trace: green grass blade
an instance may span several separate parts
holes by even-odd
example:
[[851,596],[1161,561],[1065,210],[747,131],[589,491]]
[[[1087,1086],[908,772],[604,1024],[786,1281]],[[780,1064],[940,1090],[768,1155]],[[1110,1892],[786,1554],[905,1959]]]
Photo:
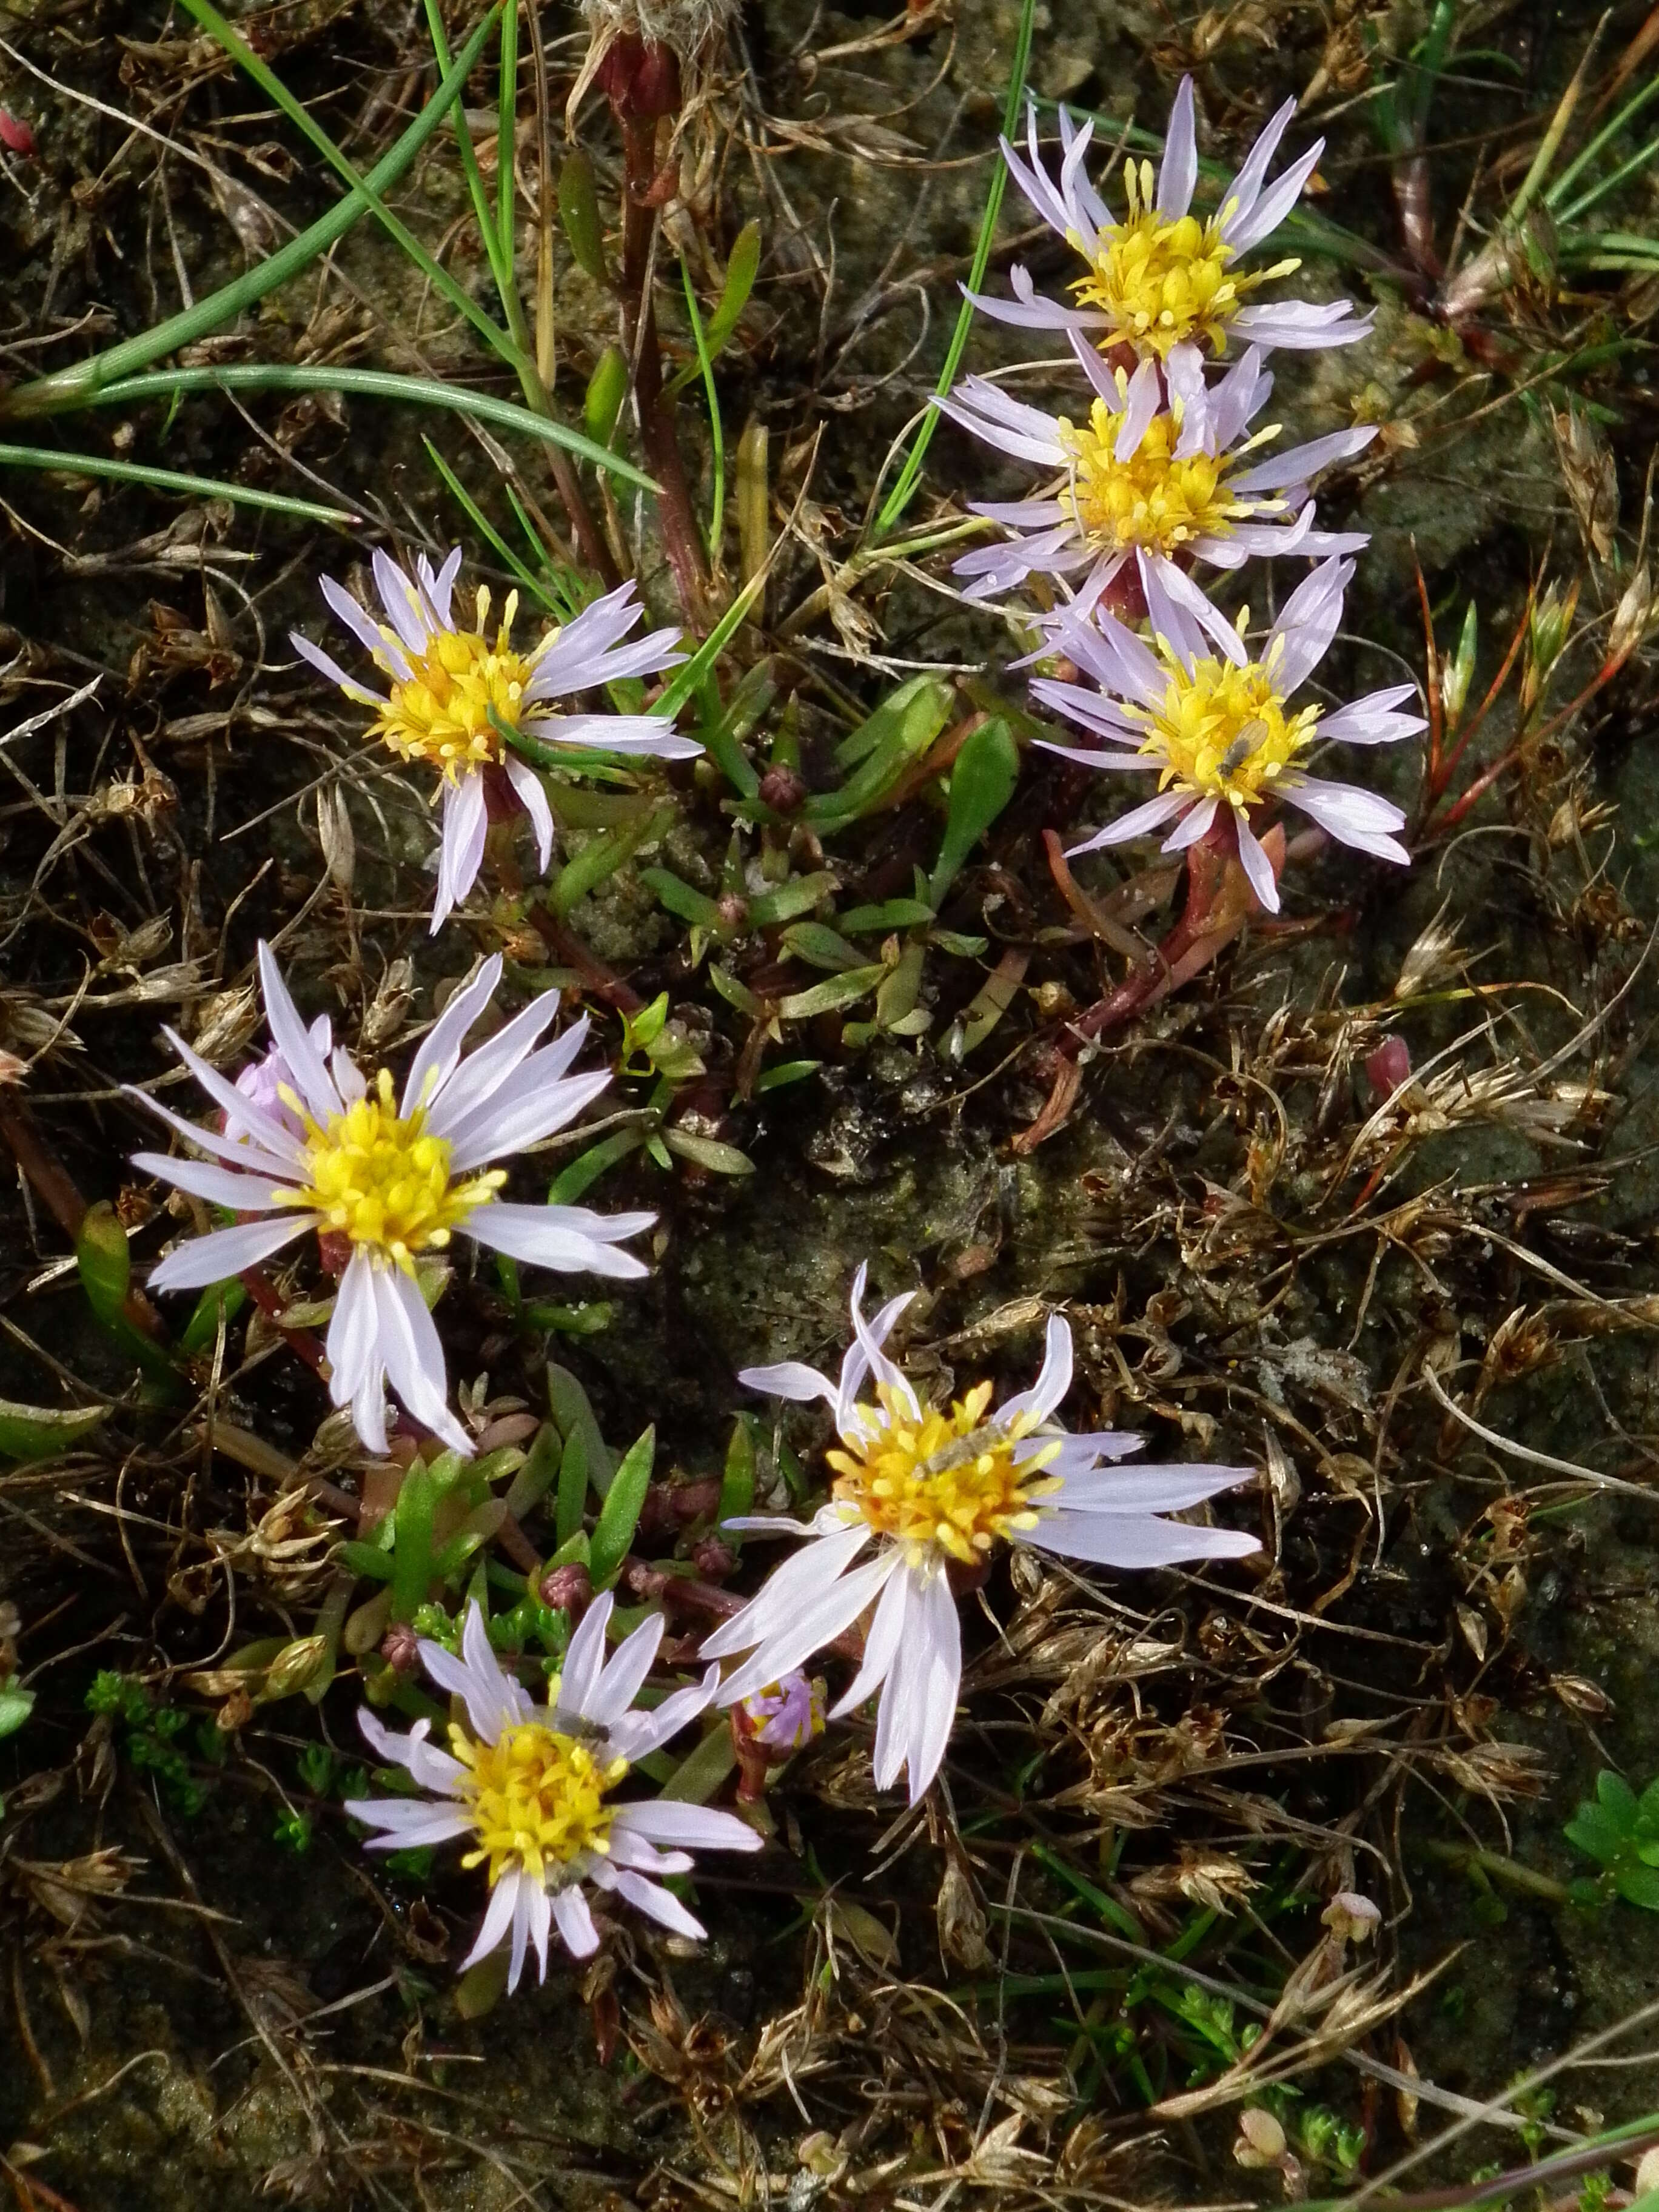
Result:
[[[455,117],[456,142],[476,218],[496,289],[510,325],[514,323],[518,303],[510,268],[502,261],[495,216],[478,164],[464,112],[458,108]],[[440,0],[425,0],[428,26],[439,69],[447,72],[449,52]],[[517,325],[522,325],[521,312],[516,315]]]
[[716,569],[720,567],[725,506],[723,427],[714,377],[713,362],[688,264],[682,257],[681,268],[689,319],[708,410],[711,431],[713,477],[712,508],[708,542],[711,563]]
[[757,577],[745,587],[694,654],[674,671],[664,691],[650,711],[670,720],[709,675],[719,655],[748,616],[763,585],[764,577]]
[[[872,534],[877,540],[885,536],[908,507],[919,482],[925,456],[939,418],[937,410],[930,407],[920,426],[899,478],[876,520]],[[1003,135],[1012,137],[1017,128],[1029,70],[1034,26],[1035,0],[1024,0],[1015,44],[1003,122]],[[988,193],[967,289],[977,292],[984,283],[1008,173],[1000,158]],[[955,381],[967,343],[975,310],[963,300],[936,390],[936,397],[948,397]]]
[[347,510],[210,478],[98,455],[88,455],[48,448],[0,444],[0,467],[19,467],[61,471],[71,475],[139,483],[161,491],[175,491],[197,498],[219,498],[303,520],[349,528],[360,524],[364,518]]
[[495,210],[499,259],[509,286],[514,283],[516,248],[516,137],[518,68],[518,0],[508,0],[501,18],[499,62],[496,198]]
[[1544,195],[1546,204],[1563,221],[1570,219],[1570,212],[1561,208],[1560,203],[1583,170],[1598,155],[1604,147],[1659,94],[1659,75],[1649,80],[1587,143],[1553,182]]
[[181,0],[185,9],[298,129],[353,190],[362,191],[369,209],[442,299],[469,322],[499,355],[516,368],[523,359],[506,331],[489,318],[466,291],[412,234],[303,106],[209,0]]
[[428,104],[357,189],[276,253],[191,307],[68,369],[53,373],[0,396],[0,418],[38,416],[84,406],[101,390],[120,379],[136,374],[181,348],[220,331],[240,314],[318,259],[357,222],[370,204],[364,193],[384,193],[400,179],[458,98],[494,24],[495,9],[492,7],[473,33]]
[[1551,204],[1559,222],[1564,224],[1576,221],[1630,179],[1649,167],[1659,155],[1659,137],[1650,141],[1603,179],[1593,185],[1566,206],[1558,207]]
[[459,481],[430,438],[422,440],[432,464],[480,536],[488,543],[504,565],[536,601],[559,620],[567,619],[563,611],[489,521]]
[[655,481],[612,452],[562,423],[514,403],[439,381],[383,371],[272,364],[235,364],[197,369],[167,369],[134,376],[81,395],[77,404],[124,404],[204,391],[248,392],[329,392],[430,407],[471,416],[500,429],[514,431],[561,447],[643,490],[656,493]]

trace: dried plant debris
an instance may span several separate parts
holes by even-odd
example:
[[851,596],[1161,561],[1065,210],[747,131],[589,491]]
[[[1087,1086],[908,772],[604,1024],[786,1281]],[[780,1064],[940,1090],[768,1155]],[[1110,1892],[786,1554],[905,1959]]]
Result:
[[1623,2205],[1659,2187],[1651,2059],[1659,1126],[1650,398],[1653,24],[1498,9],[1134,10],[600,4],[558,10],[184,3],[176,19],[94,0],[17,15],[0,46],[0,212],[11,277],[0,337],[0,1919],[7,2030],[0,2180],[21,2212],[254,2205],[1060,2206],[1351,2201]]

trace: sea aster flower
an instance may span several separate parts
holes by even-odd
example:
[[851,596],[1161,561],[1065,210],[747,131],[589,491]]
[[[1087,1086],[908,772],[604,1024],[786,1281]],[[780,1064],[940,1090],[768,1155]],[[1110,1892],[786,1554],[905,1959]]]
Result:
[[1018,401],[992,381],[971,376],[939,407],[956,422],[999,450],[1062,472],[1042,495],[1012,503],[971,502],[972,511],[1021,533],[1001,544],[975,549],[956,563],[955,574],[968,577],[967,597],[979,599],[1010,589],[1035,571],[1065,578],[1086,569],[1077,596],[1090,605],[1134,553],[1165,567],[1180,558],[1231,570],[1251,556],[1296,552],[1314,556],[1361,550],[1367,535],[1316,531],[1307,483],[1321,468],[1363,451],[1376,434],[1370,426],[1339,432],[1249,464],[1249,457],[1278,434],[1275,427],[1243,435],[1273,388],[1252,348],[1210,389],[1194,360],[1141,363],[1132,377],[1109,366],[1073,334],[1070,341],[1096,392],[1088,421],[1080,424]]
[[[830,1717],[840,1717],[880,1689],[873,1765],[878,1787],[889,1787],[906,1766],[913,1803],[937,1773],[953,1721],[961,1675],[960,1630],[949,1568],[978,1566],[998,1538],[1116,1567],[1148,1567],[1193,1558],[1237,1557],[1259,1547],[1242,1532],[1175,1523],[1159,1518],[1250,1478],[1249,1468],[1205,1465],[1113,1469],[1103,1465],[1138,1451],[1140,1439],[1117,1432],[1067,1435],[1051,1418],[1072,1382],[1072,1338],[1062,1317],[1049,1318],[1044,1363],[1036,1385],[991,1412],[992,1385],[981,1382],[945,1412],[926,1408],[882,1346],[910,1297],[893,1298],[869,1322],[861,1310],[867,1270],[860,1266],[851,1291],[853,1340],[836,1380],[797,1361],[741,1372],[744,1386],[790,1400],[827,1399],[843,1447],[826,1454],[835,1474],[831,1501],[807,1524],[776,1516],[746,1518],[728,1525],[763,1533],[787,1531],[811,1539],[770,1577],[753,1601],[702,1643],[706,1657],[750,1654],[720,1686],[719,1702],[729,1705],[785,1676],[874,1607],[860,1668]],[[875,1403],[859,1398],[872,1376]]]
[[615,1246],[653,1222],[649,1212],[605,1216],[583,1208],[500,1202],[505,1171],[487,1165],[562,1127],[609,1084],[611,1071],[567,1074],[586,1038],[586,1017],[544,1049],[534,1048],[558,1009],[557,992],[544,993],[463,1062],[460,1043],[486,1008],[502,973],[499,955],[453,998],[417,1050],[399,1102],[385,1069],[370,1085],[342,1047],[327,1054],[327,1027],[306,1030],[267,946],[259,945],[259,964],[268,1021],[286,1070],[275,1113],[211,1068],[170,1030],[167,1041],[227,1117],[222,1135],[187,1121],[141,1091],[130,1092],[209,1160],[137,1152],[134,1165],[247,1219],[183,1243],[151,1273],[151,1287],[163,1291],[206,1286],[261,1262],[311,1228],[349,1249],[327,1339],[332,1402],[351,1405],[358,1435],[372,1452],[385,1453],[386,1382],[413,1416],[459,1452],[472,1446],[447,1405],[444,1352],[415,1274],[417,1256],[445,1248],[455,1229],[518,1261],[617,1277],[643,1276],[643,1263]]
[[736,1814],[688,1802],[612,1799],[633,1765],[659,1748],[708,1705],[716,1685],[716,1669],[643,1711],[633,1705],[654,1660],[665,1625],[659,1614],[640,1624],[606,1661],[605,1636],[613,1601],[608,1592],[595,1600],[570,1640],[562,1675],[552,1679],[542,1709],[495,1658],[477,1605],[467,1607],[459,1659],[434,1641],[418,1641],[428,1675],[465,1705],[465,1722],[448,1725],[449,1751],[429,1743],[428,1720],[394,1734],[367,1707],[358,1715],[363,1735],[383,1759],[405,1768],[427,1796],[347,1801],[346,1812],[378,1832],[368,1847],[391,1850],[471,1838],[463,1865],[485,1867],[491,1893],[480,1933],[461,1967],[469,1967],[511,1938],[508,1990],[515,1988],[532,1944],[544,1980],[552,1929],[574,1957],[590,1956],[599,1942],[584,1888],[590,1886],[626,1901],[676,1934],[701,1939],[706,1929],[656,1878],[690,1872],[692,1848],[755,1851],[763,1839]]
[[386,619],[374,620],[334,579],[321,579],[322,595],[390,681],[386,695],[367,689],[302,634],[290,633],[293,647],[354,700],[376,712],[370,732],[402,760],[422,762],[439,770],[445,803],[433,933],[476,881],[485,843],[489,771],[497,770],[532,820],[543,871],[550,863],[555,825],[539,775],[503,741],[501,725],[553,745],[678,758],[696,755],[702,747],[651,714],[561,714],[556,701],[621,679],[659,672],[684,657],[672,652],[679,634],[665,628],[623,645],[641,615],[631,582],[599,600],[562,627],[550,628],[536,647],[521,653],[510,641],[519,594],[509,592],[493,639],[489,634],[490,592],[478,588],[472,628],[453,611],[454,586],[462,556],[455,548],[435,572],[424,554],[417,557],[414,580],[378,550],[372,568]]
[[1045,169],[1038,148],[1035,106],[1028,109],[1028,163],[1005,138],[1001,147],[1011,172],[1033,208],[1088,264],[1086,273],[1070,283],[1075,307],[1040,296],[1024,266],[1011,269],[1013,302],[969,295],[977,308],[1000,320],[1033,328],[1083,330],[1105,353],[1121,344],[1162,362],[1206,348],[1218,356],[1232,340],[1258,347],[1310,349],[1352,343],[1370,332],[1372,317],[1357,313],[1351,301],[1248,303],[1256,287],[1293,273],[1301,264],[1294,257],[1247,275],[1234,264],[1263,241],[1288,216],[1324,149],[1322,138],[1268,187],[1266,172],[1297,106],[1287,100],[1265,128],[1212,216],[1203,222],[1189,212],[1198,173],[1192,80],[1184,78],[1176,97],[1158,176],[1148,161],[1125,161],[1128,214],[1119,222],[1089,181],[1085,167],[1094,129],[1059,109],[1062,159],[1057,184]]
[[744,1698],[740,1710],[752,1725],[755,1740],[781,1755],[797,1752],[824,1731],[826,1715],[826,1686],[821,1678],[809,1679],[797,1669]]
[[1398,710],[1416,691],[1410,684],[1384,689],[1328,713],[1314,703],[1293,711],[1287,703],[1323,657],[1340,624],[1352,562],[1330,559],[1316,569],[1285,602],[1259,658],[1253,660],[1241,636],[1248,611],[1236,629],[1180,572],[1143,561],[1140,569],[1154,642],[1149,646],[1107,614],[1058,626],[1054,641],[1103,688],[1039,678],[1033,695],[1108,742],[1099,749],[1073,748],[1040,739],[1047,749],[1088,766],[1157,772],[1159,792],[1071,851],[1083,853],[1169,827],[1164,850],[1182,850],[1206,835],[1224,805],[1231,810],[1240,862],[1264,908],[1278,911],[1274,873],[1250,823],[1253,811],[1279,799],[1303,810],[1337,841],[1380,858],[1407,865],[1410,856],[1395,836],[1406,819],[1399,808],[1373,793],[1310,776],[1298,763],[1316,742],[1395,743],[1425,727],[1421,716]]

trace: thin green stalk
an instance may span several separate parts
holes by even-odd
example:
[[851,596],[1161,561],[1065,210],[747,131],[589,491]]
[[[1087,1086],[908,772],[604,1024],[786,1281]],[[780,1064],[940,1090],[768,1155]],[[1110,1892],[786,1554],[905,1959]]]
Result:
[[496,205],[495,209],[499,258],[509,287],[514,284],[516,247],[516,136],[518,61],[518,0],[508,0],[501,19],[499,60]]
[[[920,426],[898,481],[877,518],[872,532],[877,540],[885,536],[908,506],[919,483],[925,456],[939,419],[938,410],[931,405]],[[1003,119],[1003,135],[1012,137],[1018,126],[1030,64],[1034,26],[1035,0],[1023,0]],[[1008,172],[1000,160],[991,185],[971,266],[968,290],[978,292],[985,281]],[[936,398],[947,398],[954,384],[968,341],[975,310],[964,299],[936,389]]]
[[690,327],[707,398],[711,429],[713,477],[712,512],[708,541],[711,564],[719,568],[723,535],[725,495],[723,428],[710,355],[689,267],[682,257],[681,269]]
[[562,610],[496,530],[460,482],[430,437],[422,440],[430,460],[478,534],[486,541],[521,586],[558,620],[566,619]]
[[[518,307],[510,264],[503,262],[495,210],[491,208],[463,110],[457,110],[455,123],[456,142],[477,223],[495,283],[511,327],[515,319],[514,311]],[[446,69],[448,47],[441,12],[441,0],[425,0],[428,29],[440,70]],[[515,320],[522,326],[522,309],[518,310]]]
[[400,179],[459,95],[495,19],[493,6],[473,32],[428,104],[356,189],[276,253],[195,306],[87,360],[0,395],[0,416],[14,418],[59,412],[90,404],[100,389],[143,370],[180,349],[218,332],[243,312],[316,261],[352,227],[369,206],[369,195],[383,193]]
[[350,528],[364,519],[347,510],[229,483],[100,455],[88,455],[48,448],[0,444],[0,467],[22,467],[61,471],[69,475],[139,483],[162,491],[177,491],[196,498],[219,498],[303,520]]
[[362,192],[369,209],[446,303],[465,318],[497,354],[517,370],[524,358],[506,331],[489,316],[366,183],[350,161],[303,106],[209,0],[181,0],[185,8],[303,134],[349,186]]
[[1569,212],[1559,208],[1559,202],[1583,169],[1598,155],[1603,147],[1636,117],[1659,93],[1659,75],[1649,81],[1584,146],[1545,193],[1545,202],[1561,221],[1569,219]]
[[270,364],[235,364],[203,368],[163,370],[126,378],[61,405],[125,404],[200,391],[254,392],[328,392],[428,406],[475,417],[496,428],[533,437],[611,471],[629,484],[653,494],[658,489],[653,479],[617,454],[558,422],[506,400],[434,380],[374,370]]
[[1659,137],[1650,141],[1607,176],[1591,186],[1566,206],[1555,209],[1553,200],[1549,201],[1560,223],[1572,222],[1613,192],[1629,178],[1650,166],[1659,155]]
[[1547,131],[1516,198],[1506,212],[1506,222],[1518,223],[1544,187],[1551,166],[1559,150],[1587,81],[1591,60],[1607,18],[1604,14],[1589,41],[1577,70],[1558,104]]

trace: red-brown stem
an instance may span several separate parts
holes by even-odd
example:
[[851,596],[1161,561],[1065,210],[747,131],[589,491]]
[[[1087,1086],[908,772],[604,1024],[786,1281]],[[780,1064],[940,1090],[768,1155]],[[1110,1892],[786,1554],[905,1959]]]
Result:
[[580,977],[584,993],[628,1015],[640,1011],[644,1002],[626,981],[617,975],[570,929],[543,905],[531,906],[527,916],[561,962],[574,969]]
[[279,1317],[288,1304],[258,1267],[242,1270],[240,1279],[256,1306],[277,1329],[289,1346],[321,1377],[326,1363],[325,1346],[310,1329],[283,1327]]
[[568,454],[557,446],[548,446],[555,485],[583,557],[599,576],[608,592],[617,588],[623,580],[609,546],[586,501],[575,469]]

